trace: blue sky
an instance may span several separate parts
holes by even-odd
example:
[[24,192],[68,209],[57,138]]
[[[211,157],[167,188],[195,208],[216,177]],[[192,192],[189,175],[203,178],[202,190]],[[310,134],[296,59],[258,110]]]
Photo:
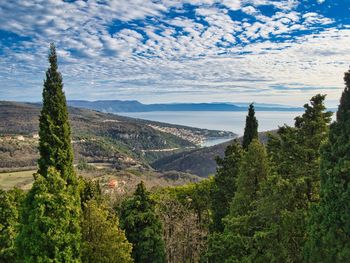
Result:
[[68,99],[96,100],[101,99],[135,99],[146,103],[159,102],[212,102],[227,101],[279,103],[300,106],[316,93],[328,94],[328,106],[335,106],[343,88],[343,73],[348,70],[350,62],[350,0],[163,0],[69,1],[47,0],[43,1],[27,0],[0,1],[0,100],[40,101],[44,74],[47,67],[47,55],[49,43],[56,42],[59,58],[59,67],[62,74]]

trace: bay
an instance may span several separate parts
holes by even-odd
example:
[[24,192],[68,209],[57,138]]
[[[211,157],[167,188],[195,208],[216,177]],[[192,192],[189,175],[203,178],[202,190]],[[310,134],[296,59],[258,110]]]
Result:
[[[154,112],[127,112],[117,113],[119,115],[148,120],[194,127],[213,130],[221,130],[234,132],[239,135],[243,135],[247,112],[205,111],[156,111]],[[293,126],[295,117],[300,115],[304,112],[298,111],[257,111],[256,115],[259,125],[259,132],[264,131],[273,130],[285,124]]]

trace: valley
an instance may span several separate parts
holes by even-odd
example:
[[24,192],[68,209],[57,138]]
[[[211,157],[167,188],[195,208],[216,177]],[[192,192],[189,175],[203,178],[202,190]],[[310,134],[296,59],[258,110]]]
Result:
[[[134,178],[135,183],[129,183],[130,187],[134,186],[147,173],[149,175],[142,179],[148,182],[152,185],[170,185],[200,180],[198,175],[185,172],[175,166],[172,171],[168,170],[160,172],[153,168],[153,163],[172,155],[199,149],[202,143],[213,138],[232,138],[237,135],[231,132],[209,130],[130,118],[108,113],[104,113],[92,110],[69,107],[70,119],[72,126],[72,143],[75,159],[75,166],[79,167],[83,163],[88,165],[89,169],[77,170],[86,177],[101,177],[104,181],[108,181],[108,173],[118,177],[122,174],[126,174],[128,178]],[[0,127],[0,186],[5,189],[9,189],[14,186],[24,189],[29,189],[33,179],[32,175],[35,170],[39,153],[38,149],[39,137],[38,133],[39,123],[40,104],[29,103],[9,102],[1,101],[0,106],[0,117],[2,121]],[[166,179],[168,173],[173,173],[170,177],[177,180]]]

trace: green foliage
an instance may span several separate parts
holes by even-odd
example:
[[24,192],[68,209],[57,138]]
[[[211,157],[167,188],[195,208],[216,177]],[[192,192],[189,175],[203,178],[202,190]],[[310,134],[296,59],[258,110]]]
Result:
[[349,202],[350,198],[350,118],[350,69],[345,75],[344,79],[346,87],[343,92],[338,109],[336,122],[332,123],[330,127],[329,138],[328,142],[322,147],[321,154],[321,176],[320,203],[313,207],[308,230],[308,241],[305,247],[306,258],[308,262],[348,262],[350,257],[350,206]]
[[255,112],[253,103],[252,103],[249,105],[248,114],[246,118],[246,122],[244,132],[243,141],[242,143],[243,149],[247,150],[249,145],[253,139],[258,139],[258,122],[255,116]]
[[81,210],[79,191],[79,183],[73,169],[73,157],[66,101],[62,88],[62,78],[57,69],[57,59],[55,46],[51,43],[49,57],[50,67],[47,71],[43,94],[43,106],[40,118],[39,145],[40,156],[38,173],[34,175],[35,181],[24,202],[20,218],[20,231],[16,243],[18,262],[80,262],[80,248],[81,234],[80,230]]
[[85,179],[81,177],[78,179],[80,179],[81,187],[80,196],[82,207],[83,208],[84,208],[86,203],[91,200],[93,199],[97,201],[101,201],[102,199],[102,192],[100,186],[99,181],[94,181],[90,179]]
[[208,228],[210,216],[209,209],[210,209],[209,192],[212,179],[208,179],[195,184],[190,184],[177,187],[164,189],[158,192],[156,196],[158,210],[164,227],[163,235],[166,247],[166,262],[172,263],[185,262],[199,262],[201,259],[206,249],[206,237],[208,232]]
[[243,153],[242,148],[236,139],[232,144],[227,147],[225,151],[225,155],[223,159],[219,158],[216,159],[218,166],[217,172],[214,178],[214,182],[211,191],[211,198],[213,219],[213,223],[211,229],[212,232],[219,232],[223,231],[224,227],[222,220],[229,212],[230,207],[230,203],[234,196],[236,189],[236,179],[238,174],[239,168],[239,164]]
[[39,168],[38,172],[43,176],[46,175],[49,167],[54,167],[59,172],[63,179],[70,183],[74,183],[76,180],[73,170],[73,152],[71,144],[71,131],[68,119],[68,114],[65,96],[63,90],[62,76],[58,71],[56,50],[54,45],[52,43],[50,46],[49,58],[50,66],[46,73],[46,78],[44,82],[43,97],[43,104],[39,121],[39,145],[40,157],[38,161]]
[[24,192],[18,189],[14,189],[6,192],[0,189],[0,262],[15,262],[15,251],[14,242],[16,237],[18,233],[19,207],[24,197]]
[[85,203],[83,220],[82,223],[82,262],[91,263],[126,263],[133,262],[131,257],[132,245],[127,240],[123,231],[119,227],[119,221],[112,211],[109,211],[105,205],[99,204],[96,200],[92,199]]
[[153,263],[161,263],[165,262],[165,246],[162,237],[162,225],[159,217],[155,211],[155,202],[150,198],[150,194],[146,190],[144,183],[142,181],[137,187],[133,197],[123,202],[120,211],[120,219],[121,227],[125,230],[128,241],[132,243],[133,247],[132,254],[133,258],[136,263],[152,262]]
[[240,163],[239,173],[237,179],[237,189],[231,204],[230,212],[223,220],[225,227],[223,233],[215,233],[209,237],[209,246],[207,256],[210,262],[251,262],[254,251],[254,245],[253,238],[255,231],[259,228],[258,217],[256,213],[256,206],[257,196],[261,183],[267,178],[269,171],[268,160],[264,145],[263,145],[256,139],[251,142]]
[[278,131],[277,136],[271,136],[268,145],[268,152],[272,162],[274,172],[262,185],[257,205],[257,214],[262,221],[261,223],[264,227],[255,232],[255,241],[258,248],[254,253],[258,255],[255,260],[274,262],[298,262],[302,261],[303,255],[302,251],[306,238],[306,227],[310,204],[317,201],[319,197],[319,164],[320,158],[319,149],[324,140],[326,139],[331,113],[325,111],[324,103],[325,95],[316,95],[310,100],[311,104],[304,104],[305,112],[301,117],[297,117],[295,123],[295,127],[283,126]]
[[230,214],[235,215],[244,215],[253,209],[252,205],[253,201],[257,200],[257,194],[261,183],[267,178],[269,171],[269,167],[267,159],[267,154],[264,145],[259,142],[258,140],[254,139],[248,147],[247,151],[244,155],[242,159],[236,185],[237,185],[237,190],[231,205],[231,209]]
[[32,188],[27,195],[21,213],[21,230],[16,240],[16,244],[18,256],[18,262],[80,262],[80,222],[81,212],[79,198],[74,187],[66,184],[66,182],[54,168],[49,168],[45,177],[39,174],[35,174],[35,180]]
[[211,200],[210,194],[214,181],[212,177],[201,181],[197,183],[188,184],[186,185],[173,188],[172,192],[173,191],[176,199],[180,201],[182,204],[195,212],[198,222],[206,227],[210,226],[209,225],[209,213]]

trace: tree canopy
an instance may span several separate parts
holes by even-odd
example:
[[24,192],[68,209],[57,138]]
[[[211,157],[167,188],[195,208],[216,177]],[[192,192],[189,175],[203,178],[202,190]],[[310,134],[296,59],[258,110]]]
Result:
[[122,205],[120,212],[120,220],[121,226],[125,231],[128,241],[133,244],[132,255],[135,263],[151,262],[156,263],[165,263],[165,246],[162,233],[163,229],[159,216],[155,213],[155,203],[150,197],[149,192],[147,191],[143,182],[139,183],[132,198],[125,200]]
[[44,82],[43,99],[43,104],[39,122],[39,145],[40,157],[38,163],[39,167],[38,171],[34,176],[33,186],[27,195],[22,208],[20,220],[21,225],[19,234],[16,241],[19,262],[80,262],[80,252],[81,234],[80,230],[81,208],[78,181],[73,168],[73,155],[71,141],[70,127],[65,96],[63,90],[62,78],[58,70],[55,45],[51,44],[48,58],[50,65],[46,73],[46,78]]
[[348,262],[350,257],[350,202],[350,122],[350,70],[344,75],[345,87],[340,100],[340,104],[338,108],[336,121],[331,124],[329,133],[328,142],[321,148],[321,166],[320,173],[321,177],[320,194],[320,202],[314,206],[312,212],[308,230],[308,241],[305,247],[306,258],[308,262]]

